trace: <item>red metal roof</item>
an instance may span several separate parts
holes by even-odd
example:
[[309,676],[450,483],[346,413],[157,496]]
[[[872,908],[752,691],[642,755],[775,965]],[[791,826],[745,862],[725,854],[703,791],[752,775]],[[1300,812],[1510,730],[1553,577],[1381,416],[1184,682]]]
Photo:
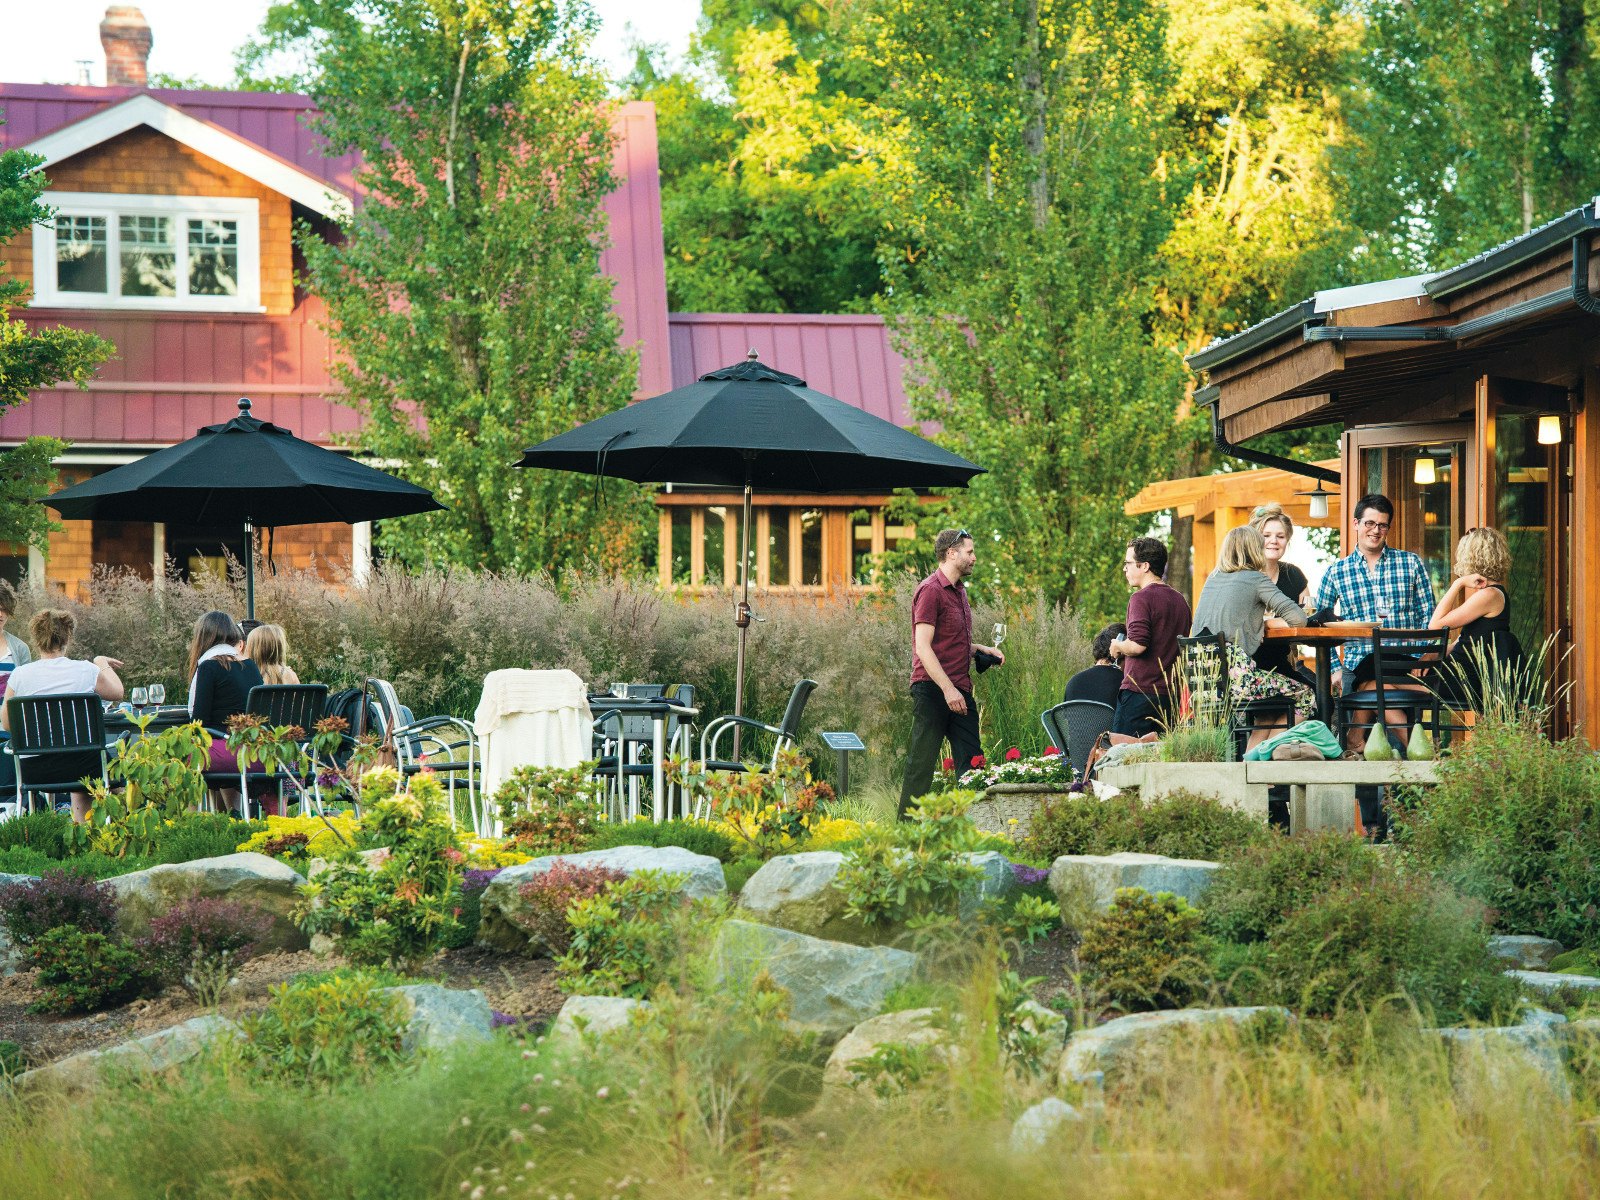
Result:
[[709,371],[740,362],[752,347],[764,363],[807,380],[809,386],[903,427],[912,424],[904,391],[905,360],[891,347],[883,318],[871,315],[717,314],[672,313],[669,317],[673,387],[690,384]]

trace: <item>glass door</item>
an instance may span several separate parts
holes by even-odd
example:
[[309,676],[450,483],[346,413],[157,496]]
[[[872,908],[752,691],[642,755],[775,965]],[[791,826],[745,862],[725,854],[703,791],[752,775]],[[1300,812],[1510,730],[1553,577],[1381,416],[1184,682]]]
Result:
[[[1513,565],[1507,585],[1512,627],[1526,653],[1532,654],[1553,637],[1547,659],[1552,687],[1556,685],[1571,633],[1571,522],[1569,518],[1573,461],[1569,394],[1563,388],[1511,380],[1485,379],[1481,412],[1486,482],[1484,510],[1487,521],[1507,538]],[[1558,723],[1564,728],[1563,714],[1558,713]]]
[[1472,493],[1471,426],[1453,424],[1363,427],[1349,433],[1347,469],[1354,472],[1354,482],[1344,486],[1346,508],[1345,549],[1350,550],[1348,526],[1356,500],[1367,493],[1386,495],[1396,507],[1388,544],[1421,556],[1436,595],[1449,585],[1454,545],[1463,531]]

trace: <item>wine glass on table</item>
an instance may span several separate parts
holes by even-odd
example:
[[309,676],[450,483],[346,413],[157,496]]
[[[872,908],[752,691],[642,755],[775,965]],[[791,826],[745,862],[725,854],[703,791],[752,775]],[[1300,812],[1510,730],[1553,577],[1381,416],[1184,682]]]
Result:
[[149,699],[152,706],[158,708],[164,704],[166,697],[164,684],[159,683],[149,686],[148,691]]
[[143,715],[143,710],[148,702],[148,689],[142,685],[132,688],[129,697],[130,701],[138,715]]

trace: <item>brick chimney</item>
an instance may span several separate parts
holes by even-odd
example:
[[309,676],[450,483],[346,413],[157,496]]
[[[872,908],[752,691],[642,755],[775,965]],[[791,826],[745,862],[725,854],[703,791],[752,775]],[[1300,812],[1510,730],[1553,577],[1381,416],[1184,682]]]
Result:
[[140,8],[129,5],[111,5],[107,10],[100,27],[100,35],[106,58],[106,86],[125,86],[144,87],[148,83],[147,61],[153,42],[152,32]]

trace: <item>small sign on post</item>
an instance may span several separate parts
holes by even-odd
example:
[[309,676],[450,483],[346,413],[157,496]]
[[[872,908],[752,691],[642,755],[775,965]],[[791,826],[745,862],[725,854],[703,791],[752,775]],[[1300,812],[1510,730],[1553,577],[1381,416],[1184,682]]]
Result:
[[857,733],[846,731],[824,731],[820,734],[826,745],[837,753],[837,793],[841,798],[848,793],[848,755],[850,751],[863,751],[867,749]]

